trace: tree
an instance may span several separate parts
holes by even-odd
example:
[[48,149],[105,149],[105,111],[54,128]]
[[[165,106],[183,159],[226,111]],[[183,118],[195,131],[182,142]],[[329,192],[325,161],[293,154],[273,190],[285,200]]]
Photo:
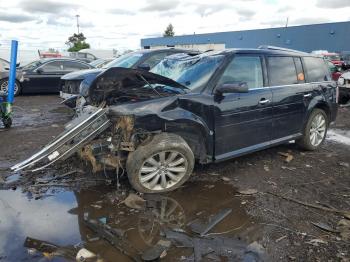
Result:
[[76,52],[82,49],[90,48],[90,44],[89,44],[85,42],[86,38],[83,34],[84,33],[80,33],[78,34],[74,33],[73,35],[69,37],[67,42],[66,43],[69,47],[68,51],[71,52]]
[[174,29],[172,24],[170,23],[167,27],[165,31],[164,32],[163,36],[166,37],[173,37],[175,34]]

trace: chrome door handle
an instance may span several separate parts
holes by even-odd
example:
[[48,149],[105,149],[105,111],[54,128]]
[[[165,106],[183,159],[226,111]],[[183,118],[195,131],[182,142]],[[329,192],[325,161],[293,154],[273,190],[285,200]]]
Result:
[[310,93],[304,95],[305,98],[310,97],[313,95]]
[[270,103],[270,100],[266,99],[262,99],[264,100],[261,100],[260,99],[259,104],[264,105],[262,104]]

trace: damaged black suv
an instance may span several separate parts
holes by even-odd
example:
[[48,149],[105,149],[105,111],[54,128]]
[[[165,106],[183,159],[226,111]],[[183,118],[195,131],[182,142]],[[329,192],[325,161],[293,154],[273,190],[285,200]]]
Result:
[[195,56],[180,54],[174,55],[165,59],[149,72],[137,69],[111,68],[100,74],[88,89],[80,91],[84,106],[84,112],[67,124],[66,131],[35,155],[12,168],[14,170],[30,168],[35,171],[46,167],[57,161],[66,159],[74,153],[90,163],[94,172],[110,169],[118,173],[125,168],[131,184],[137,191],[150,193],[165,192],[178,188],[191,176],[195,161],[202,163],[218,162],[293,140],[306,150],[316,150],[325,139],[329,123],[335,120],[337,112],[337,88],[323,59],[302,52],[272,47],[262,47],[258,49],[234,49],[217,52],[209,52]]

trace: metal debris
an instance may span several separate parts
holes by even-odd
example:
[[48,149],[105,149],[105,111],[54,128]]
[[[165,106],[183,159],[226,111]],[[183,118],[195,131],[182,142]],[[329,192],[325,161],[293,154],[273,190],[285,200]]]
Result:
[[227,208],[229,209],[224,209],[215,215],[209,218],[208,222],[205,224],[201,223],[197,218],[196,220],[192,222],[190,226],[192,231],[200,235],[200,236],[204,236],[206,234],[214,227],[219,223],[228,215],[232,212],[232,209],[231,209]]

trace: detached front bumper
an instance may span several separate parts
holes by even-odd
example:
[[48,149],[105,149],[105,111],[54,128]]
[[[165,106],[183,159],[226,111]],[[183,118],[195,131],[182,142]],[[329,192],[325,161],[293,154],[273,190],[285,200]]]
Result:
[[14,171],[18,171],[24,169],[30,169],[33,171],[37,171],[47,167],[59,160],[65,160],[75,153],[80,151],[83,147],[94,139],[112,124],[106,114],[108,109],[100,108],[94,108],[89,112],[87,112],[74,119],[65,126],[65,131],[59,135],[56,139],[47,145],[40,151],[24,161],[10,168]]

